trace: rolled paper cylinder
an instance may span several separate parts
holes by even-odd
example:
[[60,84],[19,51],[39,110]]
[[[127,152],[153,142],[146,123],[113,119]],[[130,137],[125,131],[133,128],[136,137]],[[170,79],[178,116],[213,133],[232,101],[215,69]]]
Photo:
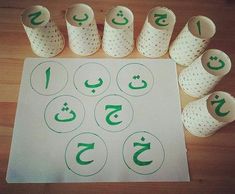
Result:
[[123,57],[128,55],[133,51],[134,47],[133,21],[134,19],[133,13],[127,8],[123,6],[117,6],[109,11],[105,19],[104,32],[103,34],[102,47],[106,54],[107,54],[113,57]]
[[198,57],[203,53],[207,46],[210,40],[214,35],[216,31],[216,29],[215,25],[212,20],[204,16],[195,16],[189,19],[189,20],[183,29],[172,43],[170,46],[169,53],[171,58],[177,63],[181,65],[188,66]]
[[205,137],[210,136],[217,132],[220,128],[231,122],[235,121],[235,99],[230,94],[221,91],[217,91],[198,100],[194,101],[190,103],[183,109],[182,116],[182,120],[185,127],[190,133],[196,136],[201,137]]
[[67,27],[68,32],[69,46],[71,50],[75,53],[79,55],[86,56],[90,55],[96,52],[100,47],[101,42],[97,27],[92,8],[85,4],[76,4],[67,9],[65,16]]
[[176,20],[175,14],[169,9],[164,7],[155,7],[149,12],[145,21],[145,23],[142,29],[140,34],[137,39],[137,48],[140,53],[145,56],[148,57],[154,58],[155,57],[159,57],[165,54],[168,50],[169,44],[174,27]]
[[205,52],[198,58],[188,67],[183,70],[182,71],[179,76],[179,84],[185,93],[191,96],[196,97],[202,97],[210,92],[215,86],[222,78],[224,76],[230,71],[231,67],[231,61],[229,57],[223,52],[219,50],[215,49],[210,49]]
[[55,56],[60,53],[63,49],[65,45],[64,37],[56,25],[53,20],[50,19],[50,14],[47,8],[37,5],[24,10],[21,16],[21,20],[31,45],[33,52],[37,55],[41,57],[51,57]]

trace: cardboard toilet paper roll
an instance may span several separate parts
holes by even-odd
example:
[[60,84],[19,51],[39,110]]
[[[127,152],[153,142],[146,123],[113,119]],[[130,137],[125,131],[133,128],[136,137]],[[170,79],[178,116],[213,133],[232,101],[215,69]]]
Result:
[[164,7],[154,7],[148,14],[145,23],[138,38],[137,39],[137,48],[140,53],[145,56],[148,57],[154,58],[155,57],[159,57],[165,54],[168,50],[169,44],[174,27],[176,20],[175,14],[169,9]]
[[183,29],[172,43],[170,46],[169,53],[171,58],[177,63],[181,65],[188,66],[199,56],[203,53],[208,44],[210,40],[214,35],[216,31],[216,29],[215,25],[212,20],[204,16],[195,16],[189,19],[189,20]]
[[67,9],[65,17],[67,26],[68,33],[69,45],[70,49],[75,53],[79,55],[85,56],[90,55],[96,52],[100,47],[100,36],[99,36],[97,27],[92,8],[85,4],[76,4]]
[[196,136],[201,137],[205,137],[213,135],[217,131],[222,127],[231,122],[235,121],[235,99],[230,94],[221,91],[217,91],[198,100],[192,102],[187,105],[184,109],[182,113],[182,120],[185,127],[190,133]]
[[105,19],[104,32],[103,34],[102,47],[106,54],[107,54],[113,57],[123,57],[128,55],[133,51],[134,47],[133,23],[134,17],[132,11],[127,8],[123,6],[117,6],[109,11]]
[[212,90],[215,86],[222,78],[224,76],[230,71],[231,67],[231,61],[229,57],[222,51],[215,49],[210,49],[205,52],[198,58],[188,67],[183,70],[182,71],[179,76],[179,83],[184,92],[191,96],[196,97],[202,97]]
[[55,56],[60,53],[63,49],[65,44],[63,35],[62,34],[54,22],[50,17],[50,14],[47,8],[37,5],[38,6],[33,6],[23,11],[21,18],[22,23],[30,42],[31,46],[32,49],[35,54],[42,57],[51,57]]

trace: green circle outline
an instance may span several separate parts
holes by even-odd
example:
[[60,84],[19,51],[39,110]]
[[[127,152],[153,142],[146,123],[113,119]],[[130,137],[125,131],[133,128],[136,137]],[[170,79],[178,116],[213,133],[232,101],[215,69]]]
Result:
[[[75,136],[71,139],[70,140],[67,144],[65,151],[64,158],[66,165],[69,170],[75,174],[83,177],[87,177],[92,176],[99,173],[104,167],[106,165],[108,157],[108,149],[106,144],[104,140],[98,135],[94,133],[90,132],[85,132],[81,133]],[[96,172],[92,174],[87,175],[83,175],[76,172],[71,169],[73,168],[70,168],[67,162],[66,155],[69,144],[77,137],[81,135],[83,135],[84,134],[91,134],[97,137],[104,143],[106,151],[106,158],[104,163],[100,169]]]
[[[46,61],[42,62],[37,65],[34,68],[30,74],[30,85],[31,87],[37,94],[45,96],[51,96],[57,94],[63,90],[66,86],[68,82],[68,72],[64,65],[61,63],[56,61],[52,61],[53,60],[49,61]],[[32,80],[32,76],[34,72],[38,67],[44,63],[45,63],[47,62],[51,62],[56,63],[62,66],[64,69],[66,73],[66,81],[63,87],[58,91],[54,93],[50,94],[44,94],[39,92],[33,87]]]
[[[71,132],[79,128],[82,124],[85,118],[86,112],[84,105],[81,100],[71,95],[61,95],[59,96],[58,96],[49,101],[49,102],[46,106],[45,110],[44,111],[44,119],[47,126],[51,131],[61,134],[59,133],[63,133],[62,134]],[[65,96],[74,98],[79,101],[82,105],[84,111],[84,115],[82,120],[80,124],[78,126],[71,130],[70,131],[62,132],[57,131],[51,127],[49,125],[46,119],[46,111],[50,103],[56,99],[61,97],[64,96]]]
[[[106,131],[114,133],[120,132],[124,130],[128,127],[129,127],[133,120],[134,116],[134,110],[132,106],[132,105],[128,99],[120,95],[116,94],[110,94],[108,95],[103,97],[96,103],[94,111],[94,117],[96,122],[98,126]],[[109,97],[112,96],[116,96],[120,97],[128,102],[131,108],[132,112],[132,117],[128,125],[124,128],[120,130],[116,131],[112,131],[105,128],[101,126],[98,122],[96,118],[96,109],[98,105],[100,102],[100,100],[101,102],[104,98]]]
[[[103,65],[99,63],[93,62],[88,62],[81,65],[81,66],[76,69],[74,74],[73,77],[73,82],[74,86],[78,92],[82,94],[83,95],[90,97],[96,97],[102,94],[107,91],[110,86],[111,82],[111,75],[108,69],[109,68],[107,68]],[[88,95],[83,92],[80,90],[78,88],[75,83],[75,77],[77,73],[79,70],[80,69],[88,64],[89,64],[92,63],[100,66],[104,68],[108,74],[109,79],[109,83],[107,87],[104,91],[99,94],[95,95]]]
[[[138,97],[143,96],[149,93],[152,89],[154,84],[155,84],[154,81],[155,83],[154,75],[150,69],[144,65],[140,63],[129,63],[125,65],[118,71],[116,78],[116,82],[119,89],[126,94],[133,97]],[[141,66],[147,69],[150,73],[152,77],[152,81],[153,81],[152,85],[148,91],[140,95],[133,95],[126,92],[122,89],[121,89],[118,79],[119,75],[121,71],[122,70],[126,67],[130,65],[134,65],[132,64],[136,64]]]
[[[159,170],[162,166],[165,160],[165,151],[162,143],[156,136],[149,132],[145,131],[138,131],[136,132],[135,132],[129,135],[124,142],[122,149],[122,154],[124,163],[125,163],[128,168],[129,169],[130,169],[134,172],[141,175],[148,175],[153,174]],[[146,133],[152,136],[159,141],[160,144],[162,148],[163,152],[163,159],[160,166],[157,169],[150,173],[141,173],[134,170],[128,165],[125,159],[124,154],[124,148],[126,143],[129,138],[135,134],[137,134],[138,133]]]

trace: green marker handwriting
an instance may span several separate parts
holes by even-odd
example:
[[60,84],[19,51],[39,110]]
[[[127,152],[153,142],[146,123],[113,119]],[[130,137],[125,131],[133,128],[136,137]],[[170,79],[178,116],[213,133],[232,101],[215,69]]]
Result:
[[83,23],[84,22],[87,20],[88,20],[89,17],[88,14],[85,13],[84,16],[84,18],[77,18],[77,15],[74,15],[73,18],[74,21],[78,22],[78,24],[80,27]]
[[93,143],[89,144],[85,143],[78,143],[78,148],[80,147],[84,147],[84,149],[82,149],[77,153],[76,158],[77,163],[79,163],[81,165],[87,165],[93,162],[94,160],[87,161],[83,161],[80,157],[82,153],[88,150],[94,149],[94,145],[96,144]]
[[117,16],[123,18],[123,22],[117,22],[114,17],[112,20],[112,24],[113,23],[116,25],[126,25],[129,21],[125,16],[124,18],[123,12],[120,10],[117,14]]
[[166,23],[167,14],[154,14],[154,17],[156,17],[155,23],[159,26],[166,26],[170,24],[168,23]]
[[224,105],[225,101],[225,99],[224,98],[219,100],[219,96],[217,95],[214,97],[218,100],[215,100],[211,101],[211,105],[214,106],[212,105],[217,104],[216,109],[215,107],[215,112],[218,116],[223,117],[227,115],[227,113],[228,115],[230,111],[225,112],[221,112],[220,110],[223,105]]
[[210,69],[215,70],[219,70],[223,68],[225,66],[225,62],[224,61],[220,59],[219,58],[219,61],[217,56],[211,56],[209,59],[212,61],[217,61],[218,59],[218,61],[220,65],[218,66],[213,66],[210,64],[210,60],[207,64],[207,65]]
[[45,20],[40,21],[36,22],[38,21],[34,21],[43,13],[40,11],[36,12],[35,12],[28,15],[29,18],[31,18],[31,24],[35,25],[39,25],[43,23],[44,21]]
[[197,24],[198,31],[200,36],[201,36],[201,28],[200,21],[201,20],[197,21],[196,25]]
[[[133,160],[135,163],[136,164],[140,166],[144,166],[148,165],[152,163],[152,159],[151,161],[142,161],[138,159],[138,157],[141,153],[145,152],[145,151],[150,149],[150,143],[145,143],[134,142],[133,146],[136,147],[138,146],[143,147],[136,152],[135,153],[133,156]],[[144,136],[143,138],[142,136],[141,141],[144,142],[145,140]]]
[[120,125],[118,124],[122,123],[122,121],[118,121],[116,122],[111,120],[110,118],[114,113],[114,117],[117,118],[118,118],[118,114],[115,114],[118,112],[122,110],[122,105],[106,105],[105,108],[105,110],[111,109],[115,109],[112,111],[108,114],[107,114],[106,118],[106,122],[110,125]]
[[51,72],[51,68],[50,67],[45,71],[46,75],[46,82],[45,87],[47,90],[49,83]]
[[[141,80],[142,85],[138,86],[133,86],[133,83],[131,82],[128,84],[129,88],[136,90],[141,89],[142,89],[146,88],[148,84],[147,83],[145,80]],[[134,76],[133,77],[134,80],[139,80],[140,79],[140,75],[136,75]]]
[[60,110],[63,112],[69,112],[70,116],[69,118],[60,118],[60,113],[57,113],[54,117],[55,120],[59,122],[70,122],[76,119],[76,114],[72,109],[71,111],[68,107],[68,103],[66,102],[62,105],[64,105],[62,109]]
[[90,88],[92,88],[92,91],[90,92],[95,93],[95,88],[96,88],[100,87],[103,83],[103,81],[100,77],[98,80],[99,82],[95,84],[91,84],[87,83],[90,81],[88,80],[87,79],[84,83],[85,87]]

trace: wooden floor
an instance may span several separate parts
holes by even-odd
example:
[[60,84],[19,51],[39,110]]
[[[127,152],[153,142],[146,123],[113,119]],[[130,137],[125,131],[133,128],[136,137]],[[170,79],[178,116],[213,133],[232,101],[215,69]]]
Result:
[[[221,194],[230,194],[235,193],[235,122],[229,124],[213,136],[208,138],[197,138],[185,132],[187,151],[191,181],[188,183],[107,183],[85,184],[7,184],[5,180],[13,129],[15,115],[23,62],[26,57],[36,57],[32,52],[24,30],[20,22],[20,13],[26,8],[32,5],[39,4],[46,6],[50,11],[53,18],[67,39],[66,27],[64,17],[65,9],[70,5],[79,2],[77,1],[67,0],[63,2],[58,0],[48,1],[38,0],[36,1],[24,0],[19,1],[15,0],[1,0],[0,3],[0,194],[7,194],[46,193],[55,194],[82,193],[86,194],[91,193],[120,193],[124,194],[137,193],[184,194],[212,194],[216,193]],[[94,10],[97,23],[101,34],[102,34],[104,20],[106,11],[116,5],[123,5],[128,7],[133,11],[135,19],[135,37],[138,35],[145,19],[148,10],[156,6],[165,6],[173,10],[176,15],[177,20],[173,36],[173,40],[190,17],[196,15],[204,15],[210,17],[216,24],[217,30],[216,34],[208,48],[216,48],[225,51],[230,57],[233,62],[235,61],[235,1],[231,0],[190,0],[186,1],[168,0],[160,0],[156,1],[150,0],[145,1],[137,0],[120,0],[108,1],[100,0],[98,1],[83,1],[91,6]],[[233,66],[231,71],[217,86],[214,90],[221,90],[226,91],[235,96],[235,71]],[[73,58],[78,56],[72,53],[66,44],[66,49],[57,57],[69,57]],[[182,107],[193,99],[186,95],[181,91],[181,97]],[[100,49],[96,54],[90,57],[107,57]],[[136,50],[128,58],[141,57]],[[179,72],[183,67],[178,67]]]

